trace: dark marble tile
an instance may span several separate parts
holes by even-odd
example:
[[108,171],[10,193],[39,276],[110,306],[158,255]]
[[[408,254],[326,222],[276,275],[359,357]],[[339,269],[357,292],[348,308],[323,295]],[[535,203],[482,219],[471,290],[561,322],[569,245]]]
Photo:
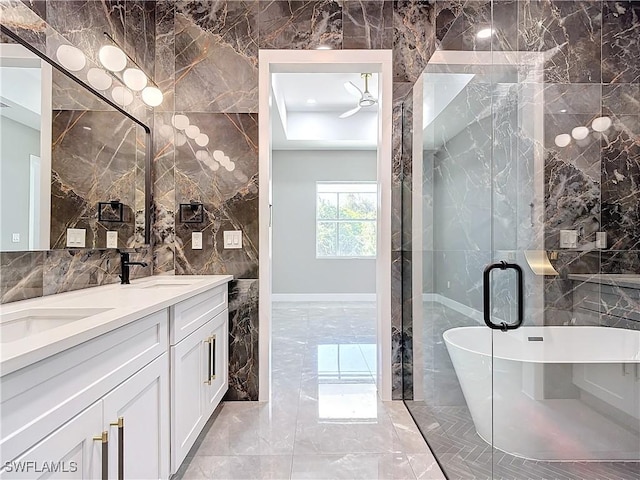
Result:
[[[44,261],[44,295],[49,295],[120,282],[119,276],[120,272],[120,256],[116,250],[99,250],[80,249],[76,250],[51,250],[46,253]],[[152,266],[149,262],[147,267],[139,266],[131,269],[132,278],[138,278],[151,275]],[[131,253],[132,260],[139,261],[149,261],[150,257],[146,251],[139,253]]]
[[258,378],[259,372],[258,359],[259,353],[258,342],[259,338],[258,331],[259,316],[258,311],[258,279],[253,279],[233,280],[229,285],[229,389],[224,400],[258,400]]
[[602,115],[637,115],[640,110],[640,83],[616,83],[618,84],[602,85]]
[[[46,15],[38,15],[43,12],[36,12],[32,7],[19,0],[7,0],[0,3],[0,10],[2,17],[2,24],[23,40],[35,47],[37,50],[45,54],[47,53],[47,35],[48,31],[47,24],[43,19]],[[6,35],[2,34],[0,40],[4,43],[17,43],[13,39]]]
[[589,1],[535,0],[525,0],[518,3],[518,50],[545,52],[545,83],[599,83],[601,79],[601,43],[602,15],[600,2]]
[[613,125],[610,132],[603,138],[602,161],[602,230],[607,232],[608,238],[608,247],[614,250],[636,250],[640,248],[640,146],[637,140],[640,134],[640,115],[613,117]]
[[[54,111],[52,134],[52,189],[51,212],[51,248],[62,248],[66,247],[66,228],[86,228],[86,248],[104,248],[106,244],[106,231],[111,230],[118,232],[118,244],[120,248],[135,246],[136,184],[136,133],[137,125],[117,112],[69,111]],[[98,220],[98,202],[118,201],[123,203],[123,222],[102,221]],[[103,125],[111,125],[106,130]]]
[[442,49],[442,41],[446,38],[447,34],[460,15],[466,2],[465,0],[443,0],[435,2],[436,10],[435,16],[436,40],[437,47]]
[[154,75],[154,79],[164,96],[162,104],[154,109],[155,112],[164,111],[174,112],[175,108],[175,70],[176,66],[175,55],[175,2],[169,1],[160,1],[155,3],[156,7],[155,15],[156,21],[156,25]]
[[246,1],[223,1],[181,1],[176,3],[176,31],[175,40],[176,62],[176,109],[181,111],[246,113],[257,112],[258,94],[258,34],[257,30],[258,2],[254,0]]
[[308,1],[294,0],[272,0],[260,2],[259,7],[258,27],[259,31],[259,47],[266,49],[311,49],[325,46],[335,49],[341,49],[343,43],[342,2],[337,0],[312,0]]
[[[413,399],[414,382],[413,341],[414,343],[413,328],[413,304],[414,298],[412,281],[413,255],[413,251],[402,251],[402,354],[402,399]],[[417,292],[415,301],[422,301],[421,294]]]
[[636,83],[640,81],[640,64],[638,60],[638,51],[640,51],[640,3],[636,1],[603,1],[602,6],[602,79],[603,83]]
[[544,85],[544,112],[547,114],[586,114],[595,115],[599,113],[601,108],[602,86],[599,84],[569,83],[571,84],[553,84],[552,83]]
[[392,264],[391,265],[391,353],[392,399],[401,399],[403,394],[402,349],[402,308],[403,302],[402,287],[403,261],[402,252],[398,251],[392,250],[391,255]]
[[43,296],[43,268],[45,252],[0,252],[0,303],[5,303],[37,297]]
[[393,45],[393,1],[343,0],[343,48],[348,49],[391,49]]
[[147,75],[153,77],[154,73],[155,56],[156,18],[156,2],[147,0],[127,0],[125,4],[125,21],[124,38],[128,53]]
[[395,0],[394,5],[394,18],[393,23],[394,31],[393,54],[393,68],[394,82],[415,82],[426,66],[435,49],[435,20],[434,16],[435,8],[433,3],[419,0]]
[[[229,273],[238,278],[256,278],[258,266],[258,133],[257,114],[208,114],[186,113],[192,125],[197,125],[209,138],[208,147],[202,148],[189,138],[184,144],[177,140],[176,159],[176,208],[180,203],[199,202],[204,203],[205,215],[204,223],[199,224],[180,223],[176,218],[176,270],[182,274],[216,274]],[[223,249],[223,232],[227,230],[241,230],[243,234],[243,249]],[[191,235],[193,231],[203,231],[203,250],[191,249]],[[183,136],[183,132],[176,132],[176,138]]]
[[[480,38],[477,37],[478,30],[489,28],[492,23],[492,2],[488,0],[478,1],[466,2],[461,10],[457,5],[452,6],[457,10],[457,16],[452,20],[447,18],[451,11],[447,9],[443,12],[447,14],[442,23],[447,27],[446,35],[438,38],[439,48],[446,50],[471,51],[490,51],[497,35]],[[504,28],[512,28],[514,22],[511,20],[507,25],[498,25],[496,21],[496,32],[502,37]],[[440,36],[443,32],[439,29],[438,33]]]

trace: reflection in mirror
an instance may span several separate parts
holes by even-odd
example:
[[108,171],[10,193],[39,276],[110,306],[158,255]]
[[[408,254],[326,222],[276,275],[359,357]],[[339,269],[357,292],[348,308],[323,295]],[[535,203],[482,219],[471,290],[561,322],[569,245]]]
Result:
[[[48,48],[56,52],[56,60],[51,59],[3,25],[3,34],[16,42],[0,44],[1,85],[2,151],[0,166],[2,186],[2,215],[0,219],[0,251],[41,250],[63,248],[132,248],[148,243],[148,206],[150,202],[150,129],[103,95],[81,81],[98,66],[82,55],[82,63],[75,62],[72,53],[80,52],[50,27],[45,28]],[[61,67],[57,61],[73,68],[73,74]],[[117,85],[120,80],[114,76],[112,84]]]
[[0,44],[0,203],[1,207],[0,251],[49,250],[50,219],[51,113],[51,67],[20,44]]

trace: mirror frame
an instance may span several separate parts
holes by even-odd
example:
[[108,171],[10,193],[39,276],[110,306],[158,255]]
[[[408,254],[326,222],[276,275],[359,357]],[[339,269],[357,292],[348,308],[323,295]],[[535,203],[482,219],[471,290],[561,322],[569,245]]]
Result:
[[8,37],[20,44],[49,64],[54,68],[76,83],[90,92],[116,110],[144,129],[146,137],[145,154],[145,182],[144,205],[145,210],[144,219],[144,244],[149,246],[151,235],[150,229],[151,225],[151,169],[152,147],[152,133],[149,127],[89,85],[74,75],[52,59],[24,40],[18,35],[4,25],[0,25],[0,31]]

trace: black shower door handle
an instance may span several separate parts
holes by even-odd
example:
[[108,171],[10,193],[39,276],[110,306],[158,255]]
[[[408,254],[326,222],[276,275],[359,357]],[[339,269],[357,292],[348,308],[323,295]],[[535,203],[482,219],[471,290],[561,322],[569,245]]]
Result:
[[[517,264],[502,261],[488,265],[484,270],[483,279],[483,289],[484,297],[483,304],[485,324],[490,328],[504,331],[516,329],[522,325],[524,317],[523,292],[523,272],[521,267]],[[490,274],[493,269],[498,269],[503,270],[512,269],[516,271],[517,281],[517,301],[518,317],[516,322],[509,324],[505,322],[498,324],[494,323],[491,319],[491,287]]]

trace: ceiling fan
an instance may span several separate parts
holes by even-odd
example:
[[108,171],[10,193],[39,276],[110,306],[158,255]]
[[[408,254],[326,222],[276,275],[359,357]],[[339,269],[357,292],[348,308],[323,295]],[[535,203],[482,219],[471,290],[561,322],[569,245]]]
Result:
[[364,91],[361,90],[350,81],[345,82],[344,85],[345,89],[352,95],[358,98],[358,101],[356,107],[341,114],[338,118],[347,118],[357,113],[361,108],[375,105],[378,101],[368,90],[368,81],[372,74],[370,73],[362,73],[361,76],[364,80]]

